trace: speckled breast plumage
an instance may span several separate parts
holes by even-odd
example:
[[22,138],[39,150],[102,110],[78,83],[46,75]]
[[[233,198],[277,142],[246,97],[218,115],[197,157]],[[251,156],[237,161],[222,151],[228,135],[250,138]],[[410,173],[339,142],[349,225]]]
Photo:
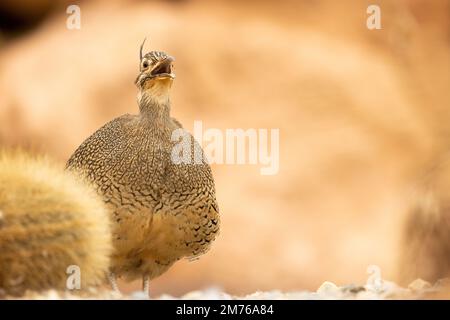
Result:
[[92,182],[110,210],[115,251],[112,258],[111,271],[119,275],[123,275],[130,279],[145,275],[151,278],[158,276],[178,260],[184,257],[194,257],[206,252],[219,231],[219,218],[213,179],[209,165],[204,161],[199,164],[174,164],[171,158],[171,151],[175,142],[171,141],[171,133],[181,126],[169,117],[162,123],[155,123],[140,115],[125,115],[106,124],[86,140],[75,152],[67,163],[68,169],[78,171]]

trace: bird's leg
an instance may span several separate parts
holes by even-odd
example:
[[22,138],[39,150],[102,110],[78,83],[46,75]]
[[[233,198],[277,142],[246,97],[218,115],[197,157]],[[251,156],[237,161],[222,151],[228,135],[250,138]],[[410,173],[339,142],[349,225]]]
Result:
[[118,286],[116,281],[116,277],[114,273],[113,274],[112,272],[108,274],[108,278],[110,282],[112,288],[114,292],[121,294],[119,293],[121,293]]
[[150,294],[149,289],[150,283],[150,279],[148,275],[144,275],[143,278],[143,290],[147,295],[150,300]]

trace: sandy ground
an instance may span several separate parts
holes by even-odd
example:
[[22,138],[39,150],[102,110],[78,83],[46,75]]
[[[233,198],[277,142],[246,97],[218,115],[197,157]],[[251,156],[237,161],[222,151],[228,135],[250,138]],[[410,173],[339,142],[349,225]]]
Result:
[[[284,292],[279,290],[267,291],[258,291],[251,294],[238,296],[229,294],[218,288],[212,288],[190,292],[178,297],[166,294],[151,297],[151,299],[162,300],[171,300],[175,299],[188,300],[228,300],[232,299],[253,300],[311,300],[334,299],[366,300],[375,299],[450,299],[450,279],[446,278],[438,281],[433,285],[421,279],[417,279],[405,288],[399,286],[393,282],[382,280],[369,281],[364,285],[352,285],[338,286],[331,282],[326,281],[315,291],[296,291]],[[147,293],[140,291],[136,291],[126,294],[122,294],[109,290],[101,290],[91,289],[81,294],[75,294],[72,292],[59,292],[52,290],[42,293],[27,293],[23,299],[96,299],[143,300],[148,299]]]

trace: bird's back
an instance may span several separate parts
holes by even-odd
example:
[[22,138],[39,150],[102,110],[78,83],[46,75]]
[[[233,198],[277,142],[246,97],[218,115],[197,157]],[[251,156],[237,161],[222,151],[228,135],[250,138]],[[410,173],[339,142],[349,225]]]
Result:
[[[127,114],[113,120],[104,125],[83,142],[70,158],[67,164],[67,169],[77,171],[90,180],[112,212],[112,219],[119,235],[126,242],[130,241],[133,243],[124,243],[125,246],[133,246],[135,242],[142,240],[138,235],[132,233],[137,224],[145,228],[150,222],[154,207],[158,205],[158,190],[164,170],[164,160],[167,156],[162,145],[163,139],[149,127],[142,123],[140,116]],[[139,224],[134,220],[141,218]]]
[[130,115],[126,114],[109,122],[99,129],[83,142],[70,158],[67,164],[68,169],[80,171],[92,181],[107,202],[117,206],[126,206],[127,202],[123,194],[129,192],[133,192],[137,195],[146,188],[151,189],[156,182],[158,176],[162,174],[164,162],[162,158],[167,156],[159,136],[148,127],[142,124],[141,118],[137,115]]

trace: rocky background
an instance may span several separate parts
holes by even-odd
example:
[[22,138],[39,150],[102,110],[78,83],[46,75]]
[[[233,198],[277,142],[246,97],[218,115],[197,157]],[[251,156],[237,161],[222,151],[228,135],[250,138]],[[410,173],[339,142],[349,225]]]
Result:
[[[372,1],[237,1],[76,1],[81,9],[81,30],[68,30],[66,8],[72,1],[19,1],[5,0],[0,5],[0,145],[27,149],[48,154],[64,163],[75,148],[90,134],[106,122],[122,114],[137,112],[135,78],[138,71],[138,48],[145,36],[148,40],[145,48],[163,50],[176,57],[172,114],[191,131],[194,120],[202,120],[205,128],[280,128],[280,172],[273,176],[261,176],[258,165],[213,165],[222,219],[222,231],[212,250],[198,261],[178,263],[168,272],[151,283],[153,295],[181,296],[190,291],[216,286],[235,296],[244,296],[258,290],[316,290],[326,279],[340,286],[366,282],[366,266],[374,264],[381,268],[383,278],[395,281],[408,266],[398,263],[402,225],[411,202],[411,191],[417,178],[437,156],[449,147],[450,67],[450,3],[446,0],[419,0],[377,1],[382,11],[382,30],[367,30],[366,25],[366,8]],[[136,292],[141,283],[118,283],[125,292]]]

